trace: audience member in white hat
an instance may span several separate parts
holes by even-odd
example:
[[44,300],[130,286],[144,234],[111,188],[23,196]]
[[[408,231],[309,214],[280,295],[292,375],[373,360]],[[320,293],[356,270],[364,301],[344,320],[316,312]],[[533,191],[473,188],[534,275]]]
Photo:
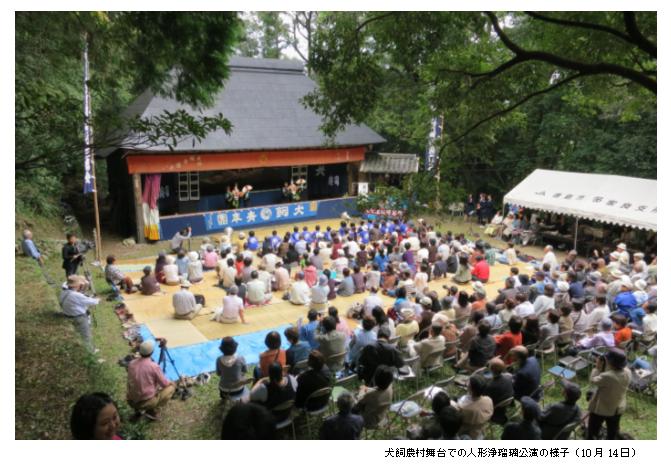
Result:
[[188,281],[182,281],[180,290],[173,295],[173,305],[175,318],[180,319],[191,320],[201,311],[203,306],[197,303],[194,295],[188,290],[191,285]]
[[556,270],[559,266],[556,256],[551,245],[547,245],[544,249],[544,256],[542,261],[542,265],[547,263],[550,264],[550,270]]
[[187,277],[190,283],[197,283],[203,280],[203,268],[202,261],[200,261],[198,253],[194,251],[188,252],[188,257],[189,261],[187,271]]
[[616,250],[619,254],[619,258],[618,259],[621,265],[628,266],[629,266],[630,260],[630,256],[627,250],[627,247],[625,243],[619,243],[616,248]]

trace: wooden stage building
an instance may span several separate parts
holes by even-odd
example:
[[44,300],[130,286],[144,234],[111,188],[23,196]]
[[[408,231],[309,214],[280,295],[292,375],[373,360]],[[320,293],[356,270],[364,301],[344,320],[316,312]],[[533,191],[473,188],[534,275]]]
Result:
[[[304,72],[303,64],[298,61],[235,57],[230,60],[231,75],[211,107],[201,111],[146,91],[128,108],[125,115],[145,118],[180,109],[196,114],[212,115],[222,113],[233,125],[230,136],[222,130],[214,131],[200,141],[190,138],[180,141],[175,147],[134,145],[137,136],[130,134],[119,147],[100,153],[107,160],[112,221],[123,236],[135,235],[138,241],[168,239],[178,230],[191,225],[194,236],[214,233],[230,226],[236,229],[338,217],[344,211],[355,213],[358,183],[369,179],[373,173],[380,175],[388,164],[394,175],[417,171],[416,156],[403,154],[385,155],[372,151],[386,140],[365,125],[349,125],[330,140],[320,131],[321,117],[303,105],[302,98],[315,89],[316,85]],[[244,208],[233,209],[226,201],[226,189],[236,183],[240,187],[251,184],[253,189]],[[290,202],[281,194],[284,183],[304,179],[307,183],[299,201]],[[398,173],[399,157],[406,160]]]

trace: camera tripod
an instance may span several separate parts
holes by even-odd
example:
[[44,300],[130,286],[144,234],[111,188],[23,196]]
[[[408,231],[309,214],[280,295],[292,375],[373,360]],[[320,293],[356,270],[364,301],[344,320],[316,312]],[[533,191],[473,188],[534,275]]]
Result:
[[162,369],[165,374],[167,366],[166,359],[171,362],[170,363],[177,374],[178,378],[181,378],[181,374],[180,374],[172,357],[167,347],[166,343],[162,342],[159,342],[160,350],[159,358],[158,363]]

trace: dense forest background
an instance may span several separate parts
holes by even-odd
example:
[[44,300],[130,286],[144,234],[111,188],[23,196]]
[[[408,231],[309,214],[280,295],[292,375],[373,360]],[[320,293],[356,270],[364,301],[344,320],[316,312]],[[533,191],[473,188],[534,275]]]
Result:
[[[499,197],[537,167],[656,178],[656,13],[613,12],[436,12],[361,12],[81,13],[16,13],[15,131],[16,209],[41,214],[56,214],[61,200],[83,209],[91,199],[81,196],[83,162],[83,102],[82,52],[84,43],[89,43],[96,150],[112,146],[122,130],[141,131],[150,142],[169,142],[190,134],[200,138],[212,130],[235,130],[223,116],[200,118],[178,112],[150,120],[123,120],[122,111],[140,92],[149,87],[197,107],[205,107],[228,77],[227,60],[232,54],[273,58],[289,57],[305,61],[307,71],[320,87],[303,101],[323,116],[323,130],[331,135],[348,122],[364,122],[388,139],[380,151],[423,154],[427,151],[432,120],[439,117],[443,132],[433,143],[439,155],[439,170],[413,176],[406,185],[424,203],[444,204],[482,190]],[[104,200],[107,180],[103,163],[98,164],[99,189]]]

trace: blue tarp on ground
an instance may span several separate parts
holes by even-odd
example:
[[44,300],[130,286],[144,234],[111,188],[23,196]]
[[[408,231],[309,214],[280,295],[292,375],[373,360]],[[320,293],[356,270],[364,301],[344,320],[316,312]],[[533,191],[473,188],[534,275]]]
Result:
[[[181,376],[195,376],[202,373],[215,371],[216,360],[221,354],[219,347],[221,341],[217,339],[202,343],[171,348],[168,339],[168,352],[171,356]],[[237,353],[243,356],[248,364],[256,364],[260,353],[267,349],[264,343],[266,334],[273,330],[278,331],[282,336],[284,350],[290,346],[283,336],[284,330],[291,325],[287,324],[272,329],[264,330],[234,337],[238,344]],[[167,378],[174,381],[180,378],[168,359],[166,359],[166,374]],[[156,340],[147,327],[143,323],[140,327],[140,334],[144,340]],[[157,347],[152,357],[158,363],[160,351]]]

